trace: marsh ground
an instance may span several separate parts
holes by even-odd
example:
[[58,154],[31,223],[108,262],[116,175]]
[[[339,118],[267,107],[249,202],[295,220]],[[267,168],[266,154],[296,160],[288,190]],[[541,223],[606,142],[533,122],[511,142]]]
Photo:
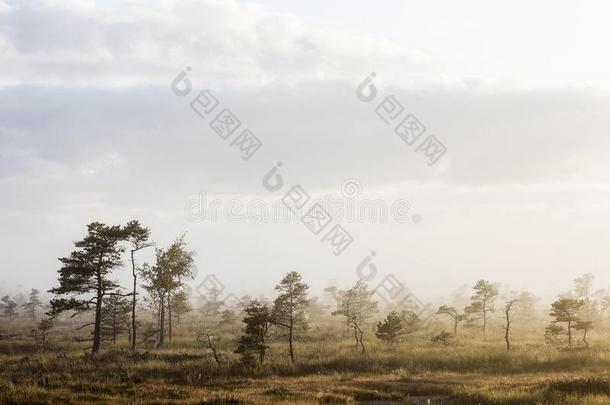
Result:
[[242,403],[246,404],[355,403],[385,404],[395,403],[434,404],[610,404],[610,347],[598,343],[591,349],[560,350],[541,343],[516,342],[514,350],[508,354],[500,342],[484,342],[467,339],[448,347],[434,346],[423,340],[390,345],[371,340],[366,355],[356,352],[351,341],[300,342],[297,348],[297,365],[289,364],[284,344],[278,342],[272,345],[267,363],[257,368],[245,368],[230,350],[224,350],[221,365],[216,364],[210,354],[193,340],[184,335],[162,349],[143,348],[134,354],[119,346],[107,349],[96,356],[88,355],[71,345],[50,347],[47,351],[39,351],[29,340],[3,339],[0,343],[0,403],[17,404],[67,403],[200,404]]

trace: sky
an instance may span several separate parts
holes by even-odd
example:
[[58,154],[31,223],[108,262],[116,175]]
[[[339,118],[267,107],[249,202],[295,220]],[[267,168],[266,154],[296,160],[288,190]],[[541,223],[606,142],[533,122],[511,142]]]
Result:
[[[574,277],[593,272],[596,288],[609,288],[610,152],[610,55],[605,50],[610,28],[605,20],[610,7],[607,2],[515,1],[511,3],[391,0],[374,2],[334,1],[160,1],[0,0],[0,217],[0,293],[52,288],[55,283],[60,258],[68,255],[91,221],[120,224],[135,218],[150,227],[157,246],[166,246],[182,232],[196,255],[197,276],[192,287],[213,273],[231,294],[268,294],[286,271],[299,270],[316,291],[332,283],[346,288],[358,279],[357,266],[370,256],[377,268],[372,287],[394,273],[422,300],[437,300],[483,277],[513,290],[529,290],[546,299],[571,288]],[[354,241],[338,256],[329,245],[298,221],[272,221],[242,212],[275,205],[296,184],[317,200],[338,199],[344,207],[401,206],[401,212],[384,222],[335,216],[334,221],[348,231]],[[202,118],[193,111],[190,102],[205,88],[230,110],[264,145],[245,161],[231,139],[224,140],[209,127],[213,116]],[[427,128],[423,137],[434,135],[447,150],[432,166],[421,151],[403,141],[379,115],[378,105],[391,96]],[[263,177],[280,161],[284,188],[273,193],[263,186]],[[224,207],[216,220],[192,214],[201,208],[202,195]],[[374,72],[375,101],[359,100],[357,87]],[[188,67],[189,95],[175,95],[171,82]],[[128,270],[116,270],[117,279],[128,280]],[[151,260],[151,251],[142,253],[140,261]]]

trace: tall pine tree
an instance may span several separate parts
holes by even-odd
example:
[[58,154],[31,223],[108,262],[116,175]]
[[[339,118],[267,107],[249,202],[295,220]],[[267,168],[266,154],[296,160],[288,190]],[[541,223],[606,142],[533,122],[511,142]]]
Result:
[[288,338],[289,352],[292,363],[295,363],[294,348],[294,338],[297,331],[307,329],[308,325],[307,319],[305,313],[308,302],[307,292],[309,287],[306,283],[302,282],[302,277],[298,272],[292,271],[287,274],[275,288],[279,293],[274,302],[272,314],[272,323],[286,330]]
[[93,222],[87,226],[88,232],[84,239],[74,243],[77,250],[73,251],[69,257],[59,259],[62,265],[59,271],[59,286],[48,291],[58,297],[51,300],[51,314],[56,315],[63,312],[70,311],[75,314],[94,309],[94,322],[83,326],[93,326],[92,353],[98,353],[101,347],[101,327],[103,298],[109,295],[117,294],[118,285],[110,279],[110,275],[114,269],[121,265],[121,255],[124,251],[124,247],[119,244],[128,237],[128,232],[120,226],[109,226],[99,222]]

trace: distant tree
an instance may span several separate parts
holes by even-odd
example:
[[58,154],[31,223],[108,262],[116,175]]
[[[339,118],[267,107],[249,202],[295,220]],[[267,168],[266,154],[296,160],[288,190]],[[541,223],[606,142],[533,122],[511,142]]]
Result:
[[260,364],[264,363],[266,351],[268,347],[267,342],[267,337],[269,330],[271,313],[267,305],[257,300],[252,300],[244,310],[245,314],[242,322],[245,324],[244,333],[240,338],[238,342],[238,346],[236,353],[240,354],[243,363],[252,364],[254,359],[254,354],[258,354]]
[[130,321],[131,303],[129,299],[119,295],[111,295],[103,298],[102,321],[102,336],[116,344],[118,335],[127,332],[129,333],[129,341],[132,342],[132,333]]
[[83,326],[94,326],[93,337],[92,353],[98,353],[101,346],[101,327],[103,300],[105,296],[116,294],[118,285],[109,278],[112,271],[121,265],[121,254],[125,251],[120,242],[125,240],[128,234],[121,226],[109,226],[98,222],[94,222],[88,225],[88,234],[83,240],[75,242],[76,250],[71,253],[70,257],[59,259],[63,265],[59,271],[59,286],[48,291],[57,296],[58,298],[51,300],[51,314],[55,315],[69,310],[75,314],[94,309],[95,313],[94,322]]
[[192,269],[194,252],[186,250],[186,245],[184,239],[184,234],[175,240],[170,246],[163,257],[162,265],[169,274],[169,281],[167,295],[168,319],[168,335],[171,341],[172,338],[173,324],[172,302],[174,295],[184,287],[184,279],[188,277],[192,277]]
[[175,321],[177,326],[179,326],[182,318],[188,313],[192,310],[187,290],[183,288],[174,293],[173,297],[171,301],[172,310],[171,311],[174,316]]
[[166,299],[168,279],[168,275],[159,264],[159,257],[165,252],[161,249],[156,249],[156,258],[157,262],[154,266],[144,263],[138,270],[140,276],[145,282],[143,286],[148,295],[147,299],[153,308],[157,322],[157,339],[156,346],[159,347],[163,345],[165,341],[165,324],[167,299]]
[[482,319],[482,325],[483,334],[485,337],[487,324],[487,317],[489,313],[493,313],[495,311],[494,302],[498,295],[498,290],[493,284],[485,280],[480,280],[472,287],[475,293],[471,298],[471,303],[465,308],[465,312],[471,322],[477,319]]
[[578,315],[579,311],[584,304],[584,301],[570,298],[561,298],[552,303],[550,314],[551,317],[555,318],[553,322],[556,323],[567,323],[566,331],[568,338],[568,346],[572,347],[572,329],[575,323],[579,321],[580,319]]
[[603,295],[601,298],[600,303],[600,307],[601,311],[605,314],[607,319],[610,320],[610,295]]
[[4,316],[8,318],[8,319],[12,321],[13,320],[17,317],[17,303],[13,300],[9,297],[11,296],[6,295],[1,299]]
[[222,292],[217,286],[213,286],[202,296],[203,302],[199,309],[199,310],[203,317],[204,323],[211,325],[216,323],[219,321],[221,314],[221,309],[224,303],[220,298]]
[[537,316],[536,304],[538,299],[535,295],[527,291],[521,291],[517,297],[517,302],[514,309],[516,315],[517,313],[520,318],[527,322],[534,320]]
[[197,340],[199,341],[203,340],[207,344],[208,348],[212,353],[214,359],[218,366],[221,364],[219,355],[215,345],[216,336],[215,336],[205,329],[199,333]]
[[27,297],[24,293],[20,292],[19,292],[13,296],[13,301],[15,301],[17,305],[17,308],[23,308],[23,305],[26,303],[28,298]]
[[275,288],[278,292],[278,295],[274,302],[272,313],[272,323],[277,326],[286,330],[288,335],[289,352],[292,363],[295,363],[294,348],[294,339],[295,335],[298,330],[306,330],[308,326],[306,315],[306,309],[308,302],[307,292],[310,287],[302,281],[302,277],[298,272],[292,271],[287,274]]
[[356,348],[360,345],[362,353],[365,353],[364,338],[365,324],[372,314],[377,313],[377,302],[372,300],[372,292],[368,290],[368,285],[359,279],[356,284],[351,288],[343,293],[339,304],[337,310],[332,313],[332,315],[341,315],[345,317],[347,325],[354,330],[354,335],[356,344]]
[[48,341],[48,335],[50,331],[53,326],[53,318],[43,318],[38,324],[36,328],[31,331],[31,335],[39,346],[45,348]]
[[31,289],[29,294],[29,298],[27,302],[23,304],[23,308],[28,317],[32,320],[36,320],[37,309],[43,307],[43,305],[39,297],[40,291],[36,289]]
[[148,242],[150,235],[150,229],[148,228],[142,227],[139,221],[135,220],[127,223],[125,230],[127,233],[127,241],[130,245],[130,260],[132,267],[133,288],[132,292],[131,323],[131,340],[130,344],[131,350],[136,350],[137,334],[136,310],[137,302],[137,285],[138,273],[135,258],[135,253],[145,248],[153,246],[153,243]]
[[450,333],[446,331],[443,331],[438,334],[432,337],[431,340],[432,343],[441,344],[443,344],[443,346],[447,346],[453,343],[455,338],[455,336]]
[[574,292],[577,299],[585,300],[590,298],[592,294],[593,290],[592,286],[594,278],[594,274],[588,273],[582,276],[575,279],[574,282]]
[[158,309],[158,336],[157,347],[164,346],[165,340],[166,311],[169,307],[169,332],[171,337],[172,328],[171,307],[171,298],[183,285],[183,278],[192,274],[193,253],[186,250],[183,237],[179,237],[167,249],[155,248],[156,261],[155,265],[151,266],[146,263],[140,268],[139,273],[146,282],[144,286],[154,304]]
[[251,296],[246,294],[239,298],[238,302],[236,304],[235,309],[237,314],[242,315],[243,315],[245,308],[254,300]]
[[[161,304],[166,302],[161,300],[161,289],[158,285],[157,279],[159,275],[155,266],[151,266],[147,263],[145,263],[138,268],[139,277],[147,281],[142,286],[146,292],[143,298],[143,300],[147,305],[153,318],[155,321],[154,326],[150,324],[147,324],[146,337],[142,337],[141,341],[149,341],[154,334],[158,342],[161,316]],[[146,280],[145,276],[153,278],[150,280]]]
[[548,344],[557,345],[560,343],[560,337],[565,334],[567,334],[564,328],[556,323],[551,323],[546,327],[545,332],[545,339]]
[[586,338],[588,333],[593,327],[593,323],[594,322],[590,321],[577,320],[574,326],[574,329],[583,331],[583,339],[582,337],[583,343],[587,346],[585,347],[589,347],[589,344]]
[[[600,311],[600,307],[594,298],[593,287],[594,274],[588,273],[575,279],[574,282],[574,294],[575,298],[582,300],[583,304],[579,311],[579,315],[582,320],[592,321],[595,319],[599,319]],[[601,291],[596,294],[596,295],[600,293]]]
[[506,322],[505,327],[505,339],[507,351],[510,351],[510,341],[509,336],[511,324],[511,320],[510,315],[512,309],[514,305],[518,300],[516,299],[510,299],[505,305],[504,310]]
[[413,311],[409,310],[401,311],[401,316],[403,320],[403,335],[408,335],[416,332],[420,330],[422,326],[422,321],[418,314]]
[[450,297],[449,301],[451,305],[456,308],[462,308],[468,305],[470,298],[468,294],[471,287],[466,284],[462,284],[459,288],[455,289],[450,293]]
[[378,321],[377,323],[375,335],[378,339],[391,344],[395,343],[402,334],[404,329],[404,321],[402,317],[395,311],[391,311],[386,317],[383,321]]
[[332,303],[338,306],[340,304],[342,297],[345,292],[340,290],[335,286],[330,286],[325,288],[324,287],[324,291],[330,299]]
[[322,300],[318,297],[311,297],[309,301],[306,309],[310,322],[320,325],[326,320],[328,319],[330,309],[334,305],[328,305],[324,304]]
[[461,314],[453,307],[445,305],[441,305],[438,309],[436,313],[438,315],[447,315],[452,319],[453,323],[454,336],[457,336],[457,332],[459,323],[466,320],[467,317],[466,314]]
[[239,320],[234,310],[230,309],[224,309],[220,315],[220,319],[218,323],[218,327],[220,331],[228,332],[233,334],[239,330]]

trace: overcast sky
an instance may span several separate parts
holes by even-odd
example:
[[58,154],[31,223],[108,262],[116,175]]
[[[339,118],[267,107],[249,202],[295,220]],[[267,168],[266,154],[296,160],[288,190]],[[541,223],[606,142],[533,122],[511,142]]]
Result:
[[[268,293],[284,272],[298,269],[316,287],[336,282],[344,287],[357,281],[356,266],[374,249],[378,274],[371,284],[394,272],[419,296],[429,301],[482,277],[547,297],[570,288],[572,279],[588,271],[596,275],[596,288],[610,287],[610,179],[610,71],[608,2],[516,1],[503,3],[483,1],[306,1],[158,1],[0,0],[0,225],[0,292],[48,289],[55,283],[59,257],[66,256],[94,219],[115,225],[135,218],[152,228],[153,239],[162,247],[183,231],[195,252],[199,278],[214,273],[233,293]],[[340,196],[345,179],[357,179],[357,200],[408,201],[407,222],[350,223],[349,219],[337,220],[355,239],[340,257],[300,223],[193,221],[184,213],[202,192],[209,199],[249,201],[262,200],[271,204],[297,183],[314,197]],[[188,105],[202,89],[207,89],[264,143],[262,148],[247,161],[215,133]],[[378,104],[391,94],[448,148],[436,165],[428,166],[424,155],[402,141],[374,112]],[[272,193],[262,187],[262,178],[279,160],[286,185],[282,191]],[[173,94],[170,83],[189,65],[192,92],[184,98]],[[355,89],[372,71],[378,95],[372,103],[361,102]]]

